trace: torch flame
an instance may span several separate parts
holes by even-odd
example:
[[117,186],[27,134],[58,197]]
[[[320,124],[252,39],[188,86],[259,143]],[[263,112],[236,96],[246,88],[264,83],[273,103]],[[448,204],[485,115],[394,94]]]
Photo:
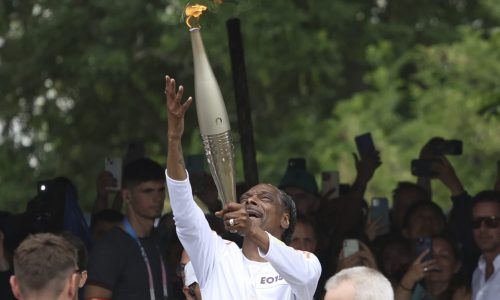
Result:
[[185,14],[186,18],[185,22],[190,29],[193,28],[200,28],[200,27],[197,21],[196,24],[191,24],[191,19],[194,18],[196,19],[194,20],[198,20],[205,10],[207,10],[207,6],[206,6],[199,4],[196,4],[192,5],[188,5],[185,10]]

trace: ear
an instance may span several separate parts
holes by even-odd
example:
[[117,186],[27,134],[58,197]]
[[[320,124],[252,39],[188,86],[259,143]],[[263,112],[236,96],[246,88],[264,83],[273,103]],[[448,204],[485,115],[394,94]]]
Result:
[[23,299],[17,279],[13,274],[10,278],[10,283],[12,292],[14,295],[16,299]]
[[87,271],[83,271],[81,272],[80,273],[80,279],[78,283],[78,287],[81,288],[83,288],[85,284],[88,277],[88,275]]
[[129,189],[122,189],[121,191],[122,195],[122,199],[129,204],[132,197],[131,192]]
[[280,225],[285,231],[288,227],[289,229],[290,221],[290,217],[289,213],[286,212],[282,214]]

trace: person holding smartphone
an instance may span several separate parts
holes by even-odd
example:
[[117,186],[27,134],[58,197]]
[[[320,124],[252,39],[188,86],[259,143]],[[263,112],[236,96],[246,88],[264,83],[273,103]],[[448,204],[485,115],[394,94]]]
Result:
[[409,268],[395,289],[395,300],[424,299],[470,299],[470,288],[465,282],[462,270],[462,257],[457,242],[449,235],[441,234],[429,239],[428,247],[421,248],[422,252],[416,254],[418,255]]
[[295,205],[288,195],[271,184],[259,184],[251,188],[241,196],[239,203],[231,202],[215,215],[223,219],[226,229],[244,236],[241,250],[235,243],[224,240],[212,231],[202,211],[194,201],[190,184],[183,157],[181,140],[184,130],[184,116],[192,102],[192,98],[182,102],[183,86],[176,90],[175,80],[166,76],[166,89],[168,117],[167,135],[168,147],[166,179],[178,237],[189,256],[201,289],[203,299],[312,299],[321,273],[321,265],[314,254],[293,249],[285,244],[290,239],[294,227],[296,216]]

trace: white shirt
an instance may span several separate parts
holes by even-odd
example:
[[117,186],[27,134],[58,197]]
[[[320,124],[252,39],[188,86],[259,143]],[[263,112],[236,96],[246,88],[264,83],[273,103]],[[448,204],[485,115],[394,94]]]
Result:
[[478,265],[473,274],[472,283],[472,300],[496,300],[500,299],[500,255],[497,255],[493,261],[494,271],[486,282],[485,279],[486,261],[482,255],[479,260]]
[[292,299],[308,300],[312,299],[321,273],[321,265],[314,254],[295,250],[269,234],[269,251],[265,254],[259,250],[259,254],[268,262],[258,262],[247,259],[240,248],[235,243],[224,240],[211,230],[202,211],[194,202],[190,185],[188,179],[181,181],[174,180],[166,176],[169,195],[177,232],[179,238],[190,258],[201,290],[203,300],[217,299],[232,300],[266,299],[273,300],[279,299],[284,300]]

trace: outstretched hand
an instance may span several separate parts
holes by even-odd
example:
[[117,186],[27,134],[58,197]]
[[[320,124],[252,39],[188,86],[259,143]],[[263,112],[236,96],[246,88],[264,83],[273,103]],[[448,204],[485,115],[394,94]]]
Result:
[[182,104],[182,98],[184,90],[182,84],[176,91],[176,84],[175,79],[165,76],[166,84],[165,89],[166,99],[166,103],[168,114],[168,138],[170,139],[175,138],[180,139],[184,131],[184,117],[187,110],[192,104],[192,97],[190,97]]
[[437,177],[450,191],[454,196],[458,195],[464,192],[464,189],[461,182],[456,173],[454,168],[447,158],[443,156],[444,157],[440,157],[440,163],[435,164],[433,167],[433,171],[435,171],[438,173]]
[[364,157],[359,158],[354,152],[353,156],[357,173],[357,176],[365,182],[369,182],[372,178],[376,170],[380,167],[382,163],[380,157],[380,153],[377,151],[371,155]]

